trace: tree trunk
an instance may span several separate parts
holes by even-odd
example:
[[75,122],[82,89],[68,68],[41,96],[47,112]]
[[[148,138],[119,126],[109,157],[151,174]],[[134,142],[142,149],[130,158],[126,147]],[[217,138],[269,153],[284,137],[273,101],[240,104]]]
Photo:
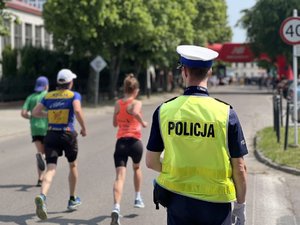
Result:
[[[97,93],[99,89],[99,77],[99,73],[95,72],[93,68],[90,67],[89,72],[88,82],[87,91],[87,103],[97,105],[98,103],[98,94],[100,93]],[[98,86],[96,86],[97,84]]]
[[122,45],[117,53],[118,54],[112,55],[111,59],[110,70],[110,91],[109,95],[110,99],[116,98],[118,95],[117,85],[119,77],[120,70],[123,59],[123,55],[124,47],[123,49]]

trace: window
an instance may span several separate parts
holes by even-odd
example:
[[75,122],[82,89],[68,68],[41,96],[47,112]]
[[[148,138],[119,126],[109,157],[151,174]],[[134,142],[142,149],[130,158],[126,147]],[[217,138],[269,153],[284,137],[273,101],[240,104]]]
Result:
[[25,45],[32,45],[33,36],[32,35],[32,26],[31,24],[27,24],[26,22],[25,27]]
[[22,0],[25,2],[28,4],[29,4],[40,9],[44,8],[43,7],[43,4],[47,1],[45,0]]
[[35,26],[35,46],[37,47],[41,47],[42,45],[42,27],[40,26]]
[[15,23],[14,26],[14,42],[15,42],[14,44],[16,49],[20,49],[22,46],[22,24],[19,24]]
[[46,30],[45,30],[44,34],[45,32],[45,37],[44,41],[45,41],[44,45],[46,49],[50,49],[50,35]]

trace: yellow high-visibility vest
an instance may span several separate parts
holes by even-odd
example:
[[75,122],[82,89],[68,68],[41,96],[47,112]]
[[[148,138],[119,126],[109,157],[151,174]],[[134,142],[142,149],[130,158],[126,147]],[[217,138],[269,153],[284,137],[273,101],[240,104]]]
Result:
[[162,171],[157,179],[158,184],[173,192],[193,198],[211,202],[230,202],[236,200],[236,194],[234,184],[232,178],[232,171],[227,141],[227,132],[230,106],[207,96],[184,96],[184,95],[161,105],[159,113],[160,125],[161,133],[165,147],[164,152],[164,157],[162,163]]

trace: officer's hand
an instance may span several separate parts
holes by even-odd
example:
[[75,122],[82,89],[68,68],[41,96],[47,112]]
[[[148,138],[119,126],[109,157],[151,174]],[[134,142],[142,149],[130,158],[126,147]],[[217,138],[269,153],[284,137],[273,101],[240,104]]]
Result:
[[242,204],[235,202],[234,201],[234,205],[232,213],[232,221],[234,225],[244,225],[245,223],[246,217],[245,213],[245,209],[246,203],[240,203]]

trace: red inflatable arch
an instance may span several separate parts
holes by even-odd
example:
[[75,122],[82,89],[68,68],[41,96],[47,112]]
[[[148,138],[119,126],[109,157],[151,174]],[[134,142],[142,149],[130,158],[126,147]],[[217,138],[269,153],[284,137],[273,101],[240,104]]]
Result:
[[[234,62],[251,62],[256,60],[249,46],[249,44],[245,43],[225,43],[223,44],[217,43],[209,45],[207,47],[218,52],[219,54],[217,60],[233,63]],[[285,57],[281,55],[276,58],[277,73],[280,80],[284,77],[290,80],[294,79],[293,78],[293,72],[290,65],[287,62]],[[261,60],[268,60],[269,62],[269,57],[264,53],[262,53],[259,58]]]

